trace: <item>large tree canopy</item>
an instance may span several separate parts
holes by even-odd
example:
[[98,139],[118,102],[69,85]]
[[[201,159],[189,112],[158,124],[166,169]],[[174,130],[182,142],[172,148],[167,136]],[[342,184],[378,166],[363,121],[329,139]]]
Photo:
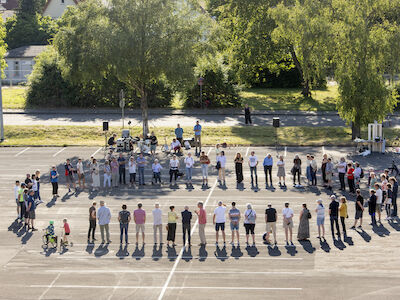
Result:
[[201,42],[205,42],[207,32],[205,26],[210,19],[203,16],[189,1],[168,0],[112,0],[106,5],[101,0],[87,0],[67,12],[61,22],[63,26],[55,39],[55,45],[69,71],[72,79],[79,80],[88,80],[100,77],[111,71],[118,79],[129,87],[138,91],[141,97],[141,104],[144,134],[148,134],[148,87],[163,77],[173,83],[179,84],[193,80],[193,69],[195,65],[195,58],[196,48]]

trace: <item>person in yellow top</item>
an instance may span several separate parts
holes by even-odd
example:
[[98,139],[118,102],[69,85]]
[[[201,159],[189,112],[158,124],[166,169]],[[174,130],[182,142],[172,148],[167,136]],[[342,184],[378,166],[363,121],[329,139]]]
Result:
[[344,197],[344,196],[340,198],[340,202],[339,213],[342,226],[343,230],[343,235],[346,236],[346,232],[345,219],[348,218],[347,206],[347,202],[346,197]]
[[174,206],[170,206],[170,212],[168,212],[168,219],[167,232],[168,230],[167,239],[167,245],[169,246],[171,240],[173,244],[173,246],[176,246],[175,241],[176,226],[176,222],[178,218],[178,216],[174,210],[175,207]]

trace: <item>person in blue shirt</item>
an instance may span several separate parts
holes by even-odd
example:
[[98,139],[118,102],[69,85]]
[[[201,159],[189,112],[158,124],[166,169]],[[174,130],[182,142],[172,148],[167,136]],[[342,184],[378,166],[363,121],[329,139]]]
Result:
[[119,182],[121,185],[123,180],[123,184],[126,185],[126,159],[124,158],[122,153],[120,153],[118,160],[117,159],[119,166]]
[[263,162],[264,169],[265,175],[266,188],[268,188],[268,176],[269,174],[270,184],[271,188],[273,186],[272,181],[272,173],[273,159],[270,153],[268,153]]
[[144,169],[147,162],[145,156],[144,158],[142,153],[140,153],[138,158],[137,159],[137,164],[139,180],[139,185],[145,185],[144,176]]
[[175,134],[176,138],[180,143],[182,146],[183,142],[183,132],[184,132],[182,128],[181,129],[180,124],[177,124],[177,128],[175,130]]
[[52,185],[52,193],[53,197],[58,197],[58,177],[59,175],[57,171],[56,166],[52,166],[52,169],[50,173],[50,181]]
[[195,140],[194,141],[196,146],[195,155],[198,156],[200,155],[201,149],[201,133],[202,127],[199,123],[199,121],[196,121],[196,125],[194,127]]

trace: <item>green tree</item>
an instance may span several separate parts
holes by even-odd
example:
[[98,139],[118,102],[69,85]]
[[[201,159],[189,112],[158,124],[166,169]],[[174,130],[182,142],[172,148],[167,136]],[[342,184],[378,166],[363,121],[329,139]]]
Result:
[[88,0],[69,10],[63,17],[62,24],[65,24],[55,38],[55,45],[69,71],[70,76],[75,80],[88,80],[101,77],[108,72],[112,72],[118,79],[132,89],[136,90],[141,98],[141,108],[144,134],[148,134],[148,94],[149,88],[153,83],[163,79],[181,85],[186,82],[193,82],[193,68],[195,64],[195,52],[200,42],[206,42],[207,32],[205,26],[210,20],[193,8],[196,6],[187,1],[141,0],[111,0],[108,5],[104,5],[104,1],[96,0]]
[[330,44],[330,37],[331,25],[328,18],[329,6],[329,1],[325,0],[318,1],[312,0],[297,0],[295,1],[285,1],[270,9],[269,11],[276,24],[276,28],[272,31],[272,39],[283,48],[286,53],[290,55],[291,59],[298,70],[303,80],[303,89],[302,93],[304,97],[311,97],[310,89],[312,84],[325,76],[328,60],[328,51]]
[[[389,1],[385,0],[360,0],[354,1],[332,0],[332,15],[334,27],[335,46],[332,50],[335,67],[335,77],[339,84],[339,91],[340,95],[337,105],[340,116],[352,125],[352,134],[353,138],[360,136],[360,128],[375,120],[379,122],[383,121],[387,114],[393,110],[397,102],[395,95],[386,86],[382,75],[388,68],[388,63],[393,61],[393,57],[387,55],[389,49],[398,55],[400,51],[400,44],[391,42],[392,36],[399,33],[396,22],[387,18],[391,10],[400,8],[400,1],[396,0]],[[398,61],[393,66],[394,70],[398,68]]]
[[15,16],[11,17],[6,20],[6,41],[10,49],[28,45],[47,45],[50,39],[54,37],[58,29],[56,21],[47,16],[45,17],[41,15],[43,4],[43,0],[20,0],[20,6]]

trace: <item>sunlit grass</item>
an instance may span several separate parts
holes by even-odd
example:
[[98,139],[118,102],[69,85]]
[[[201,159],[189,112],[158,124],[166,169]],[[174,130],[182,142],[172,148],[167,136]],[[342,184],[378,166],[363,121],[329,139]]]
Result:
[[2,94],[3,108],[6,109],[24,109],[26,106],[26,88],[24,87],[2,87]]

